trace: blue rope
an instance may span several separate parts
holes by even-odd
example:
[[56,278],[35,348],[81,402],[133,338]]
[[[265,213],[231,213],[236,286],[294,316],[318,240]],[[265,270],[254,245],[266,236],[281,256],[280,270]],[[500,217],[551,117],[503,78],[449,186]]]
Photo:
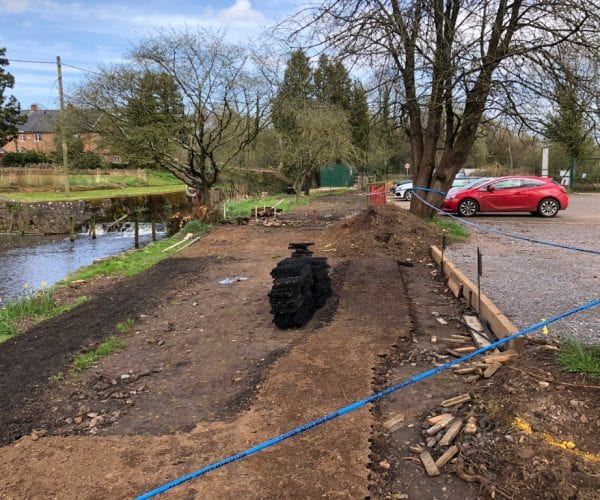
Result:
[[409,379],[342,408],[261,443],[244,451],[208,465],[137,497],[136,500],[145,500],[163,493],[176,486],[228,464],[254,454],[294,436],[346,414],[364,406],[400,389],[430,377],[483,353],[505,344],[521,336],[539,329],[549,324],[580,312],[600,305],[600,298],[549,319],[533,325],[512,335],[487,346],[478,349],[460,358],[449,362],[443,365],[422,373]]
[[[428,202],[416,193],[414,193],[415,197],[425,204],[439,213],[443,214],[463,224],[471,226],[475,228],[486,232],[493,233],[513,238],[533,243],[570,250],[600,255],[600,251],[571,246],[529,238],[519,235],[502,231],[492,227],[486,226],[469,221],[449,213],[445,212],[439,208]],[[417,188],[412,189],[427,191],[436,191],[423,188]],[[443,194],[442,192],[438,192],[438,194]]]

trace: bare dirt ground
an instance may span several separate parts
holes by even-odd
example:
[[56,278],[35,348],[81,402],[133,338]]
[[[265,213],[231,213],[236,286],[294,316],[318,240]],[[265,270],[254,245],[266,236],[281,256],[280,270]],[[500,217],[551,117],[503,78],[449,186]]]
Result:
[[[447,358],[451,335],[466,333],[458,320],[465,307],[448,293],[428,257],[428,246],[439,238],[434,230],[404,211],[390,207],[365,211],[364,197],[326,197],[285,217],[285,225],[220,226],[192,247],[141,275],[127,280],[101,279],[66,291],[65,296],[91,295],[95,298],[63,316],[41,324],[0,347],[0,499],[60,498],[95,499],[132,497],[424,371]],[[375,403],[289,440],[262,453],[231,464],[170,490],[165,496],[172,498],[408,498],[412,499],[489,498],[541,498],[561,498],[593,499],[600,489],[599,389],[592,382],[556,371],[551,346],[532,342],[514,364],[502,368],[493,378],[471,383],[449,371],[411,386]],[[270,270],[288,254],[288,242],[315,241],[315,254],[329,257],[335,294],[304,328],[281,331],[272,324],[267,295],[271,286]],[[477,417],[478,433],[457,437],[460,452],[434,479],[427,476],[410,446],[426,446],[423,420],[438,412],[441,400],[468,392],[472,400],[449,410],[458,418]],[[69,370],[74,353],[93,348],[128,318],[135,320],[132,332],[122,337],[128,346],[80,374]],[[225,286],[218,282],[227,277],[248,278]],[[443,450],[431,444],[430,453],[437,459]]]

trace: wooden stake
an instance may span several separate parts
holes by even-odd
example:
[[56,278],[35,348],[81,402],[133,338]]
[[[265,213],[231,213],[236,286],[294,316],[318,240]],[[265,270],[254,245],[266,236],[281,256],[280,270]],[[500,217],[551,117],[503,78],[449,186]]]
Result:
[[443,401],[440,405],[440,406],[445,407],[450,407],[458,405],[468,401],[472,398],[471,397],[469,393],[466,393]]
[[439,442],[439,446],[446,446],[450,445],[452,441],[456,438],[463,426],[463,420],[455,420]]
[[429,452],[424,451],[418,455],[428,475],[432,477],[441,474],[437,466],[433,460]]
[[442,468],[447,463],[457,454],[459,450],[457,446],[454,445],[448,449],[443,455],[439,457],[435,464],[438,468]]
[[426,430],[426,434],[432,436],[438,432],[443,429],[448,425],[455,419],[451,415],[437,423],[430,428]]
[[70,241],[73,242],[75,241],[75,234],[74,217],[72,216],[71,215],[69,219],[70,223]]
[[134,225],[134,243],[135,249],[139,249],[140,248],[139,237],[139,216],[136,214]]
[[90,229],[91,233],[91,237],[92,239],[96,239],[96,222],[95,215],[92,215],[91,222],[91,227]]

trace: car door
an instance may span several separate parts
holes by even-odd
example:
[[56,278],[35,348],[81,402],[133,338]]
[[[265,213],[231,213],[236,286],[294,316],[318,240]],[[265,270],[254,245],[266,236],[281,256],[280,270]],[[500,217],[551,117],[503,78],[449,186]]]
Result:
[[520,206],[519,210],[532,212],[537,210],[539,203],[544,196],[544,189],[547,185],[547,183],[543,181],[535,179],[530,179],[524,178],[522,186],[517,194]]
[[518,211],[521,203],[519,194],[522,184],[522,179],[518,178],[511,178],[497,181],[490,184],[481,192],[480,211],[485,212],[510,211]]

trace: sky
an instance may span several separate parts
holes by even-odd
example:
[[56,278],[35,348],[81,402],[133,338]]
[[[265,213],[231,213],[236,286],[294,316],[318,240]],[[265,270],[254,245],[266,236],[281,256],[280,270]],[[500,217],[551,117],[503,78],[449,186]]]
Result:
[[[71,66],[93,71],[100,66],[120,62],[139,40],[159,29],[184,29],[198,26],[224,31],[232,41],[242,41],[255,38],[267,27],[296,11],[298,7],[294,0],[136,0],[105,1],[97,0],[63,1],[56,0],[0,0],[0,48],[5,47],[10,64],[5,70],[13,74],[16,81],[13,89],[7,89],[4,96],[13,94],[21,104],[22,109],[27,109],[34,103],[45,109],[59,109],[56,57],[60,55],[63,66],[63,85],[66,94],[83,79],[86,73]],[[21,62],[17,60],[48,62],[43,64]]]

